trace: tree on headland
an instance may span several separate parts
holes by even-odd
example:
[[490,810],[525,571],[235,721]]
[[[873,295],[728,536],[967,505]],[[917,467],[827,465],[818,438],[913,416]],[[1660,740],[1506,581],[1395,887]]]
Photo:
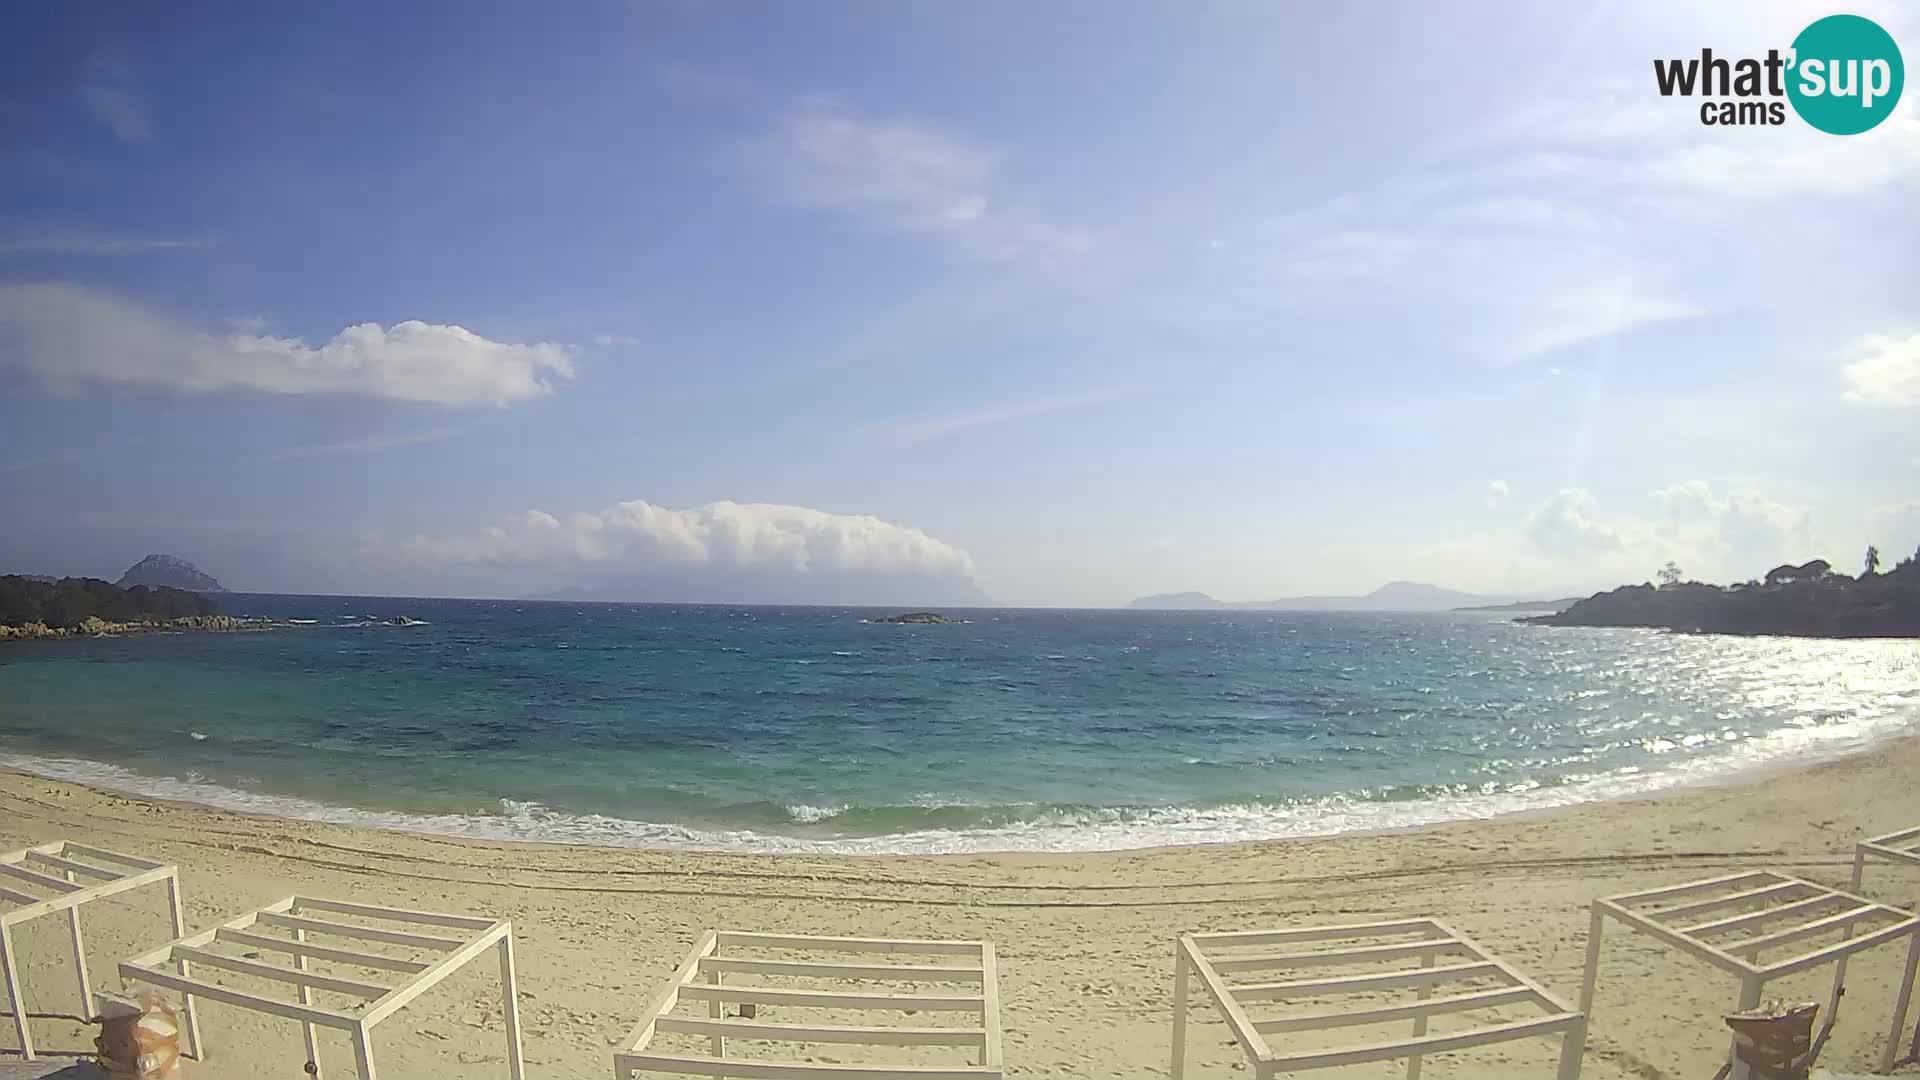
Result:
[[1656,573],[1662,588],[1670,587],[1679,584],[1683,578],[1683,572],[1675,561],[1670,560]]
[[1866,550],[1864,576],[1872,576],[1878,573],[1881,561],[1879,550],[1876,545],[1869,545]]
[[150,588],[139,584],[125,590],[103,580],[87,578],[67,578],[51,582],[10,575],[0,577],[0,625],[22,626],[36,622],[56,629],[77,627],[90,617],[113,623],[159,622],[190,616],[202,616],[214,613],[214,604],[201,595],[169,587]]

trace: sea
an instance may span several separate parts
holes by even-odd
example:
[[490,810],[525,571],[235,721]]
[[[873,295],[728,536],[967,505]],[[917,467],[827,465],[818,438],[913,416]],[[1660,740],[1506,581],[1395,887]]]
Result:
[[1501,613],[1389,614],[997,610],[952,611],[954,625],[873,623],[886,610],[240,595],[220,598],[225,612],[298,621],[269,630],[7,643],[0,647],[0,767],[135,793],[289,817],[454,836],[615,846],[870,854],[1106,850],[1376,830],[1612,799],[1845,753],[1910,729],[1920,717],[1920,643],[1680,635],[1642,630],[1532,627]]

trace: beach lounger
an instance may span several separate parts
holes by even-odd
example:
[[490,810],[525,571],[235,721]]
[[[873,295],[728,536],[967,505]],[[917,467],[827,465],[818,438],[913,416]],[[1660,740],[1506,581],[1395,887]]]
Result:
[[90,1020],[94,1014],[80,912],[86,903],[165,881],[175,933],[185,932],[176,866],[62,840],[46,843],[0,854],[0,968],[24,1059],[36,1058],[18,967],[19,959],[13,938],[13,928],[27,921],[64,911],[68,917],[80,1004],[79,1016]]
[[[1561,1040],[1556,1080],[1575,1080],[1580,1072],[1587,1019],[1533,980],[1459,932],[1433,919],[1414,918],[1382,922],[1182,936],[1176,941],[1171,1078],[1181,1080],[1185,1070],[1189,982],[1195,977],[1221,1013],[1257,1080],[1319,1068],[1406,1058],[1408,1080],[1418,1080],[1425,1055],[1543,1036]],[[1312,1034],[1334,1029],[1411,1020],[1410,1037],[1322,1046],[1306,1043]],[[1431,1020],[1501,1009],[1501,1013],[1468,1026],[1430,1031]],[[1388,1003],[1337,1004],[1354,996],[1411,990],[1414,995]],[[1285,1016],[1270,1012],[1280,1002],[1294,1007]]]
[[[1736,1012],[1747,1012],[1760,1004],[1768,981],[1834,962],[1835,973],[1824,1026],[1813,1042],[1815,1055],[1834,1024],[1844,986],[1845,960],[1856,952],[1905,939],[1908,953],[1880,1071],[1891,1069],[1920,960],[1920,919],[1909,912],[1775,871],[1752,871],[1594,900],[1580,1010],[1590,1015],[1595,992],[1605,919],[1609,917],[1734,975],[1739,984]],[[1739,1080],[1749,1072],[1743,1062],[1732,1061],[1732,1075]]]
[[[199,933],[186,936],[118,965],[123,980],[156,985],[239,1008],[301,1021],[311,1075],[320,1080],[316,1027],[345,1031],[351,1040],[360,1080],[378,1080],[371,1037],[376,1026],[468,963],[494,950],[500,966],[507,1059],[511,1080],[524,1080],[510,921],[490,917],[446,914],[293,895]],[[247,991],[209,978],[208,972],[225,972],[286,985],[294,1000]],[[197,1029],[193,1039],[197,1055],[205,1059]]]
[[[614,1077],[629,1080],[634,1072],[770,1080],[1002,1080],[996,959],[991,943],[976,941],[856,939],[716,930],[706,932],[614,1056]],[[819,1064],[760,1056],[728,1056],[741,1043],[818,1044],[887,1048],[894,1061],[868,1064]],[[841,1010],[865,1014],[865,1023],[768,1022],[761,1009]],[[709,1053],[658,1048],[660,1036],[699,1036]],[[673,1015],[681,1001],[707,1002],[706,1016]],[[842,959],[861,954],[886,956],[886,961]]]

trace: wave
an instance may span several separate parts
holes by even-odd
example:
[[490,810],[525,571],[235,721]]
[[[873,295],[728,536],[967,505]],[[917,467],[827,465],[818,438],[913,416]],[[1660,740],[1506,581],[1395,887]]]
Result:
[[1752,769],[1840,756],[1910,728],[1915,717],[1902,714],[1828,725],[1784,729],[1663,768],[1628,766],[1607,772],[1516,783],[1495,791],[1404,787],[1291,800],[1247,800],[1204,806],[975,805],[933,795],[908,805],[878,807],[785,805],[766,816],[779,823],[766,829],[710,827],[556,810],[535,801],[500,798],[492,809],[440,815],[350,807],[228,786],[192,774],[160,777],[86,759],[0,753],[0,767],[104,789],[243,812],[344,825],[477,839],[631,848],[660,848],[818,854],[956,854],[1125,850],[1178,845],[1268,840],[1387,830],[1557,808],[1727,780]]

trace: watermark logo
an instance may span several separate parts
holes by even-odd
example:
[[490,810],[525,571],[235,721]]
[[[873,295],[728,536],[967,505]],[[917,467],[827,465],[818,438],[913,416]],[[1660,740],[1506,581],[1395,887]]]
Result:
[[1654,60],[1655,80],[1661,96],[1705,97],[1699,109],[1700,123],[1711,126],[1784,125],[1787,106],[1814,128],[1835,135],[1852,135],[1872,129],[1893,112],[1905,84],[1902,55],[1889,33],[1873,21],[1856,15],[1844,14],[1823,17],[1802,30],[1785,53],[1770,48],[1764,58],[1731,59],[1714,55],[1712,48],[1703,48],[1698,58]]

